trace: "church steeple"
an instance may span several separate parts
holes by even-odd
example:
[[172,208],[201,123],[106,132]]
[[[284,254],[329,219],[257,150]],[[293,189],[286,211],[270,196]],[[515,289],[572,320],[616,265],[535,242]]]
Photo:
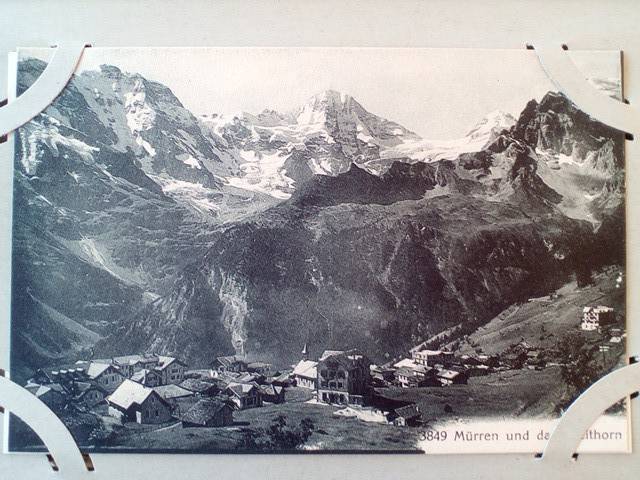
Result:
[[307,343],[305,343],[301,353],[302,353],[303,359],[304,360],[308,360],[308,348]]

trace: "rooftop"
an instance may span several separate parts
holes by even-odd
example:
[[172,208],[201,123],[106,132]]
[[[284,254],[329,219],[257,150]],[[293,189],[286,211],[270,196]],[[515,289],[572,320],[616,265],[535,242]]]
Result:
[[460,372],[455,371],[451,370],[444,370],[444,369],[438,371],[437,375],[442,378],[449,379],[453,379],[460,375]]
[[248,395],[252,390],[258,388],[257,384],[251,383],[238,383],[232,382],[227,386],[227,390],[229,390],[238,396]]
[[405,367],[414,369],[419,366],[411,359],[402,359],[393,365],[394,368],[401,368]]
[[244,357],[236,355],[231,355],[227,356],[220,356],[215,359],[221,364],[227,366],[232,365],[232,364],[241,362],[242,363],[246,363]]
[[159,355],[158,358],[159,363],[157,367],[154,367],[158,370],[163,370],[175,362],[179,362],[183,365],[185,365],[183,362],[175,358],[175,357]]
[[228,404],[222,401],[213,399],[201,399],[182,415],[181,420],[197,424],[205,424],[207,420],[213,418],[221,410],[225,408],[229,408]]
[[292,374],[294,375],[312,379],[317,379],[317,362],[310,360],[301,360],[294,368]]
[[91,362],[88,367],[86,373],[91,379],[95,379],[112,366],[109,364],[103,363]]
[[151,354],[131,354],[133,355],[128,355],[113,357],[113,362],[117,363],[121,365],[135,365],[136,363],[143,362],[158,361],[158,356]]
[[146,400],[148,396],[152,394],[153,390],[126,378],[123,383],[107,398],[108,402],[117,405],[124,409],[129,409],[134,404],[141,404]]
[[153,386],[152,390],[159,394],[163,399],[169,399],[189,396],[193,395],[193,392],[174,384],[168,384],[160,386],[154,387]]
[[269,385],[265,385],[260,387],[260,389],[264,394],[271,395],[278,395],[283,391],[283,387],[279,386]]
[[414,418],[420,416],[419,410],[416,404],[411,404],[395,409],[395,413],[400,417],[408,419]]
[[146,369],[141,369],[133,374],[130,379],[137,382],[141,382],[144,381],[149,374],[155,375],[157,376],[158,374],[150,370]]
[[217,382],[210,382],[198,379],[189,378],[180,383],[180,387],[189,390],[193,392],[197,392],[201,393],[209,390],[212,388],[218,388]]

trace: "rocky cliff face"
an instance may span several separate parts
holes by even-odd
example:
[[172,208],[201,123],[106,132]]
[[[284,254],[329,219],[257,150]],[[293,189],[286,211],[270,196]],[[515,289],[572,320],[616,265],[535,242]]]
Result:
[[[13,356],[17,364],[39,365],[89,352],[97,340],[110,332],[114,322],[126,317],[163,294],[193,257],[204,254],[212,229],[226,213],[239,216],[257,207],[246,207],[246,199],[256,196],[228,189],[214,173],[234,169],[229,154],[217,153],[217,139],[203,134],[207,132],[166,87],[123,72],[114,67],[103,67],[100,72],[85,72],[74,77],[66,89],[47,110],[19,130],[16,140],[14,191],[13,262]],[[42,62],[32,59],[20,63],[18,91],[24,91],[46,66]]]
[[564,95],[555,93],[548,93],[539,103],[533,100],[528,103],[511,132],[515,137],[520,138],[536,149],[549,150],[568,157],[584,166],[604,175],[611,176],[623,167],[623,142],[619,141],[621,133],[592,120],[589,116],[575,107]]
[[[225,291],[225,279],[233,278],[233,313],[241,312],[242,323],[229,324],[221,313],[206,312],[195,324],[214,324],[224,321],[235,336],[235,349],[283,364],[296,358],[300,345],[308,342],[312,349],[362,347],[378,360],[397,353],[422,336],[460,321],[481,323],[512,303],[549,291],[584,262],[595,260],[582,258],[582,246],[594,238],[589,223],[571,220],[557,213],[534,217],[524,213],[519,206],[461,195],[446,195],[428,198],[417,195],[415,189],[390,200],[386,192],[375,202],[376,189],[348,194],[318,196],[302,194],[252,220],[228,229],[186,278],[181,278],[177,285],[190,284],[204,274],[211,284],[211,304],[229,309],[229,293]],[[176,303],[184,287],[177,286],[174,293],[145,309],[138,318],[141,325],[167,314],[166,306]],[[323,177],[323,192],[340,189],[351,175],[360,184],[367,173],[353,169],[338,177]],[[208,349],[193,351],[186,341],[179,350],[190,352],[193,363],[205,360],[216,353],[216,339]],[[151,332],[148,342],[165,349],[173,347],[165,342],[174,335],[162,329]],[[170,313],[169,332],[191,330]],[[140,328],[124,326],[117,339],[140,334]],[[189,301],[187,309],[196,305]]]
[[[216,355],[239,352],[283,365],[294,359],[305,341],[314,349],[360,347],[379,360],[442,328],[459,323],[481,324],[511,303],[547,292],[574,272],[622,261],[624,167],[620,134],[590,119],[557,93],[529,103],[517,120],[503,114],[491,114],[462,140],[436,143],[425,141],[403,127],[366,111],[353,97],[326,91],[293,113],[266,111],[256,115],[194,117],[165,86],[104,65],[100,71],[78,74],[51,107],[19,131],[15,164],[13,315],[13,365],[31,367],[94,353],[100,355],[149,351],[184,356],[193,366],[205,366]],[[20,87],[26,89],[44,65],[31,59],[20,64]]]

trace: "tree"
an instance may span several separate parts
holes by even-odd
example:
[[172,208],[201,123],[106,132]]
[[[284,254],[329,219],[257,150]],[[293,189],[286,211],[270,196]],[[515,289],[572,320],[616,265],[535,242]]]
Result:
[[271,425],[265,429],[250,430],[246,430],[237,445],[238,449],[249,450],[294,450],[305,443],[309,439],[313,432],[315,427],[311,419],[307,418],[302,419],[298,427],[291,428],[287,424],[286,416],[280,414],[273,420]]
[[592,272],[590,266],[586,265],[579,265],[576,269],[575,273],[577,286],[579,288],[583,288],[592,284],[593,283]]
[[91,431],[88,436],[88,443],[96,447],[103,446],[113,445],[117,437],[117,433],[116,429],[107,426],[103,421],[99,421],[99,422]]
[[561,359],[561,376],[564,382],[575,389],[578,395],[582,392],[597,380],[601,373],[597,362],[593,362],[594,356],[594,347],[587,345],[583,336],[576,333],[569,333],[563,337],[558,346],[560,351]]
[[258,442],[258,438],[260,435],[260,433],[254,430],[248,429],[244,429],[242,437],[237,443],[236,447],[241,450],[252,451],[259,450]]

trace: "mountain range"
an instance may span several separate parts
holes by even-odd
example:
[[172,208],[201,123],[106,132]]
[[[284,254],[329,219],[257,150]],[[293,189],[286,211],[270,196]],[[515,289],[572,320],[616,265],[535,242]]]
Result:
[[[517,118],[502,112],[491,113],[461,139],[434,142],[368,111],[350,95],[325,90],[293,112],[192,115],[165,85],[105,65],[98,70],[78,73],[50,107],[18,131],[15,156],[12,311],[12,370],[19,375],[31,368],[85,356],[144,351],[180,355],[195,366],[205,366],[217,355],[237,352],[283,365],[295,358],[305,341],[312,349],[361,347],[375,359],[393,355],[425,336],[455,324],[481,325],[502,309],[529,296],[547,293],[572,275],[588,276],[589,270],[624,260],[624,179],[623,134],[598,123],[554,91],[528,103]],[[47,65],[37,59],[19,62],[18,93],[27,89]]]

